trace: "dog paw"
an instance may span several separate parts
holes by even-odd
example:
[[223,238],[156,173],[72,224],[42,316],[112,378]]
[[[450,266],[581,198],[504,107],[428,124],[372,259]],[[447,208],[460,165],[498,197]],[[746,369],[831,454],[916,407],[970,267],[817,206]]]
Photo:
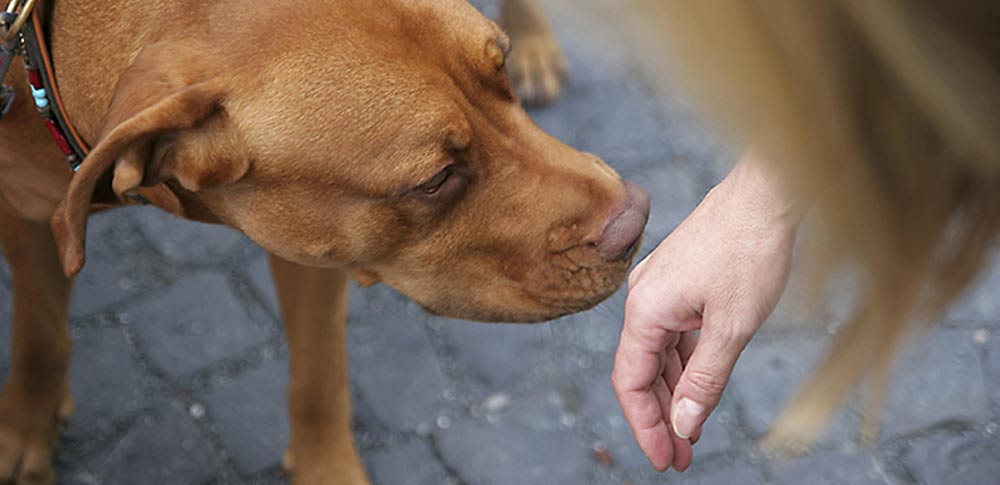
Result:
[[57,439],[59,426],[68,421],[73,409],[72,399],[68,397],[44,399],[24,399],[11,397],[11,393],[5,391],[0,398],[0,482],[21,485],[47,485],[55,483],[55,474],[51,461],[51,451]]
[[370,480],[357,454],[353,452],[345,453],[335,453],[331,459],[323,459],[311,460],[311,463],[298,463],[290,449],[282,457],[282,466],[286,474],[292,477],[293,484],[299,485],[371,485]]
[[563,87],[567,70],[567,62],[559,42],[550,28],[546,26],[539,26],[535,28],[511,31],[512,49],[507,61],[507,69],[514,87],[524,104],[538,106],[550,103],[560,95]]

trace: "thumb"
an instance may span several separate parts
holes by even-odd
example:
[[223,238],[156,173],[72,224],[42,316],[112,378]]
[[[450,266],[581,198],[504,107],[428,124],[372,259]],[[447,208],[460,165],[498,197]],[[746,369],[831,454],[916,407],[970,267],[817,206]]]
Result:
[[699,431],[708,417],[718,404],[728,382],[737,359],[753,335],[753,331],[739,331],[741,326],[732,321],[726,322],[714,322],[706,318],[699,340],[676,386],[671,407],[671,420],[675,435],[683,439],[688,439]]

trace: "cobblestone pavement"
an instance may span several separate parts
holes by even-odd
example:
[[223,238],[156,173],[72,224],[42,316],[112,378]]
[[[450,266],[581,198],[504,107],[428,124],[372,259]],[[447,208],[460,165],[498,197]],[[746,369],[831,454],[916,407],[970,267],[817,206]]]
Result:
[[[634,442],[610,388],[609,374],[623,314],[624,291],[592,311],[540,326],[483,325],[428,316],[402,296],[384,287],[352,290],[350,347],[358,442],[375,481],[380,484],[533,484],[996,483],[1000,474],[1000,338],[992,338],[1000,319],[1000,268],[993,269],[943,323],[918,342],[900,363],[887,405],[882,438],[871,448],[857,444],[857,407],[849,407],[813,452],[792,462],[768,461],[753,446],[829,341],[829,325],[784,305],[745,353],[722,404],[709,423],[688,474],[654,474]],[[178,221],[153,209],[132,209],[94,216],[90,229],[89,260],[72,300],[72,330],[76,343],[71,374],[78,410],[55,455],[62,484],[284,483],[278,462],[289,435],[285,403],[287,357],[264,252],[229,229]],[[540,124],[569,143],[601,155],[627,177],[649,188],[654,202],[645,252],[673,228],[720,177],[720,162],[732,159],[672,94],[652,95],[615,25],[605,22],[614,12],[582,12],[556,1],[557,25],[570,53],[573,74],[565,96],[553,108],[533,112]],[[9,333],[9,273],[0,266],[0,325]],[[6,373],[9,343],[0,338],[0,371]]]

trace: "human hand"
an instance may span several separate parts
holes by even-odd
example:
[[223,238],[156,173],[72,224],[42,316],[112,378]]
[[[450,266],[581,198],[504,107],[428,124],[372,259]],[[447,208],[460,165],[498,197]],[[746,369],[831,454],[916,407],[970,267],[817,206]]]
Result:
[[699,437],[702,425],[719,402],[739,354],[773,310],[786,286],[799,216],[783,191],[754,162],[745,159],[719,184],[669,237],[631,272],[624,324],[612,374],[612,383],[626,417],[642,450],[657,470],[663,471],[672,466],[680,472],[689,466],[692,456],[691,444]]

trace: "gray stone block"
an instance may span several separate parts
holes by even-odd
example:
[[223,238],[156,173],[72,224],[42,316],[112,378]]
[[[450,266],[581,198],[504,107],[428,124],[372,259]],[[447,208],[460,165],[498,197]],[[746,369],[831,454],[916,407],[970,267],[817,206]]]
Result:
[[370,317],[355,319],[349,327],[349,350],[353,381],[378,420],[396,430],[413,431],[418,425],[431,423],[439,416],[444,385],[440,366],[431,344],[420,322],[425,317],[408,304],[402,302],[380,289],[389,299],[383,302],[377,302],[362,296],[357,303],[366,310],[360,314],[370,313]]
[[438,324],[441,333],[453,351],[453,357],[464,373],[468,373],[481,379],[490,389],[514,389],[526,380],[534,366],[541,343],[541,327],[529,325],[488,324],[436,318],[431,321]]
[[997,435],[996,425],[984,425],[972,432],[960,433],[936,433],[914,439],[908,440],[903,457],[909,477],[920,484],[977,485],[1000,482],[1000,440]]
[[272,314],[280,319],[281,315],[280,305],[271,272],[269,258],[263,251],[258,257],[254,257],[247,267],[247,274],[255,295],[262,300],[265,306]]
[[948,420],[979,420],[987,417],[989,412],[978,346],[974,340],[972,331],[935,328],[905,349],[901,357],[897,358],[890,385],[890,391],[885,409],[890,410],[884,414],[884,437],[893,437]]
[[10,283],[10,271],[9,266],[2,251],[2,248],[0,248],[0,287],[9,287]]
[[250,244],[248,239],[241,233],[227,226],[201,223],[179,218],[155,207],[141,207],[133,210],[129,215],[137,224],[152,246],[171,261],[186,263],[216,263],[221,258],[241,245]]
[[129,210],[117,210],[92,215],[88,224],[87,261],[83,271],[75,278],[69,314],[74,317],[105,310],[111,305],[125,301],[162,284],[163,275],[171,271],[164,262],[144,241],[141,234],[127,217]]
[[551,324],[558,332],[558,345],[569,345],[583,353],[592,354],[591,358],[597,358],[610,360],[617,346],[623,324],[626,290],[622,287],[613,295],[592,309],[582,313],[569,316]]
[[956,303],[952,305],[945,319],[949,321],[970,322],[990,322],[993,326],[1000,325],[1000,258],[993,257],[970,287],[966,290]]
[[179,279],[171,287],[128,307],[122,318],[134,331],[137,341],[152,363],[160,372],[175,378],[193,373],[262,342],[268,335],[262,326],[250,320],[240,302],[229,287],[226,278],[220,274],[201,271]]
[[758,485],[765,483],[761,478],[761,472],[747,463],[726,461],[713,463],[712,466],[702,466],[680,473],[670,470],[662,474],[658,474],[654,471],[645,473],[642,477],[631,483],[657,485],[665,483],[674,483],[688,485]]
[[994,328],[988,329],[981,329],[973,331],[973,340],[977,342],[983,348],[984,362],[984,380],[986,385],[992,413],[993,416],[1000,416],[1000,329]]
[[242,375],[217,385],[205,398],[206,407],[225,448],[241,475],[251,475],[271,466],[278,465],[289,442],[290,428],[287,406],[288,364],[284,359],[270,359]]
[[815,452],[804,457],[785,462],[780,461],[772,462],[769,466],[774,482],[780,485],[796,485],[806,483],[813,485],[877,485],[893,483],[882,464],[872,455],[871,451],[849,446],[842,450]]
[[705,188],[701,187],[694,173],[690,169],[670,160],[650,164],[627,174],[628,179],[646,188],[650,195],[652,207],[641,252],[644,256],[650,252],[682,222],[701,201],[705,193]]
[[[743,353],[734,370],[729,387],[729,393],[743,410],[744,420],[752,439],[762,437],[768,430],[777,416],[787,405],[824,353],[827,339],[805,334],[789,333],[781,338],[771,339],[754,339]],[[854,440],[858,430],[858,421],[853,409],[848,408],[835,419],[821,440],[839,442]]]
[[108,452],[97,457],[91,466],[100,483],[135,484],[185,485],[208,482],[219,477],[221,468],[206,439],[192,422],[185,412],[175,405],[164,403],[142,417]]
[[668,150],[667,131],[662,119],[662,113],[658,112],[659,105],[641,85],[627,77],[622,77],[609,83],[597,86],[590,98],[586,100],[588,117],[574,121],[580,124],[578,148],[602,156],[611,166],[621,170],[625,170],[652,157],[662,157]]
[[398,484],[415,485],[443,485],[448,483],[448,473],[437,460],[430,445],[424,441],[416,441],[372,453],[366,456],[364,461],[373,481],[377,485],[394,485]]
[[75,400],[75,414],[66,433],[73,438],[82,438],[91,433],[105,431],[115,419],[135,412],[146,405],[151,391],[143,381],[124,335],[120,330],[111,328],[74,329],[74,344],[70,374],[71,387]]
[[513,421],[502,421],[495,424],[472,420],[462,420],[451,424],[449,428],[438,433],[437,438],[442,455],[448,464],[468,483],[483,485],[577,485],[589,482],[590,452],[569,430],[541,430],[528,427]]

